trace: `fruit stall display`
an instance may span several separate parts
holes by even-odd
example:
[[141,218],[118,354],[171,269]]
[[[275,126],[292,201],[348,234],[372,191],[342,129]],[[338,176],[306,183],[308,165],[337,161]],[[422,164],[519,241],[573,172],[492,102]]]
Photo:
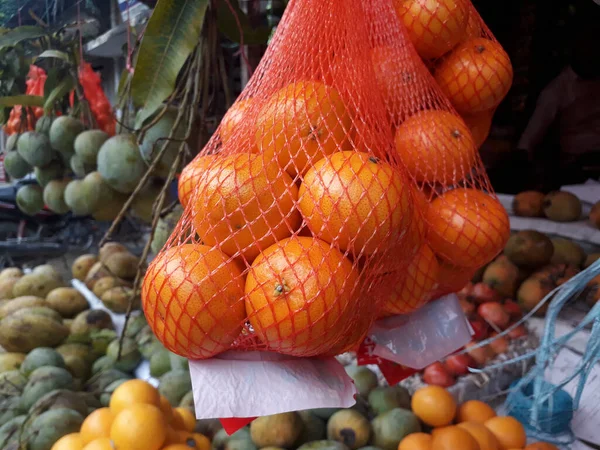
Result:
[[82,384],[77,383],[72,369],[58,350],[42,347],[25,354],[6,353],[0,359],[0,381],[2,389],[0,416],[0,443],[3,449],[18,449],[19,442],[34,450],[111,450],[122,448],[137,450],[167,450],[236,448],[251,450],[266,448],[334,449],[347,450],[366,448],[386,450],[479,449],[495,450],[510,449],[555,449],[549,444],[526,444],[525,429],[512,417],[497,416],[490,406],[480,401],[456,402],[452,395],[440,386],[423,387],[412,395],[402,386],[379,386],[375,373],[364,367],[346,367],[358,390],[357,405],[348,409],[322,409],[283,413],[260,418],[229,436],[216,421],[195,421],[190,391],[181,396],[183,382],[173,377],[168,383],[163,376],[158,389],[143,380],[132,379],[117,369],[106,369]]
[[[130,199],[133,212],[148,222],[158,219],[151,245],[157,256],[149,265],[119,244],[107,243],[95,254],[81,255],[72,266],[74,283],[101,302],[103,308],[91,308],[88,299],[45,265],[24,274],[13,268],[0,273],[0,344],[10,395],[0,397],[8,422],[0,427],[0,445],[37,450],[115,450],[256,449],[263,448],[420,450],[431,449],[552,449],[551,444],[527,444],[524,427],[511,417],[500,417],[483,402],[461,402],[469,396],[451,391],[468,377],[468,367],[480,367],[533,346],[534,339],[522,325],[480,349],[476,342],[502,332],[539,304],[548,288],[563,283],[583,266],[585,254],[574,264],[573,245],[527,231],[510,236],[508,215],[493,193],[476,151],[488,133],[494,110],[506,95],[512,80],[510,61],[468,1],[437,0],[434,11],[423,0],[350,2],[343,11],[329,1],[292,2],[254,76],[201,153],[184,168],[179,179],[179,206],[157,218],[161,186],[146,181],[151,174],[168,182],[179,164],[186,133],[179,121],[195,90],[189,88],[179,109],[162,98],[160,111],[147,115],[146,127],[139,134],[119,133],[94,128],[73,116],[41,117],[34,130],[11,136],[8,165],[15,176],[34,171],[41,186],[24,186],[18,195],[19,207],[32,215],[43,207],[112,221]],[[412,378],[430,386],[379,386],[377,375],[365,367],[346,368],[359,393],[355,407],[293,411],[286,403],[279,414],[259,417],[230,436],[213,420],[196,421],[189,367],[232,350],[267,351],[306,361],[313,357],[328,359],[357,348],[377,318],[412,313],[442,294],[458,291],[462,306],[475,332],[474,342]],[[213,404],[201,404],[203,417],[220,418],[232,393],[216,392]],[[73,404],[54,404],[59,395],[38,406],[39,393],[70,391]],[[198,49],[189,58],[189,86],[200,86],[195,73],[201,53]],[[143,359],[148,359],[151,381],[132,379]],[[123,334],[114,323],[133,308]],[[447,27],[430,27],[442,14]],[[108,115],[100,100],[93,112]],[[265,396],[269,386],[251,386]],[[481,87],[480,73],[489,74]]]

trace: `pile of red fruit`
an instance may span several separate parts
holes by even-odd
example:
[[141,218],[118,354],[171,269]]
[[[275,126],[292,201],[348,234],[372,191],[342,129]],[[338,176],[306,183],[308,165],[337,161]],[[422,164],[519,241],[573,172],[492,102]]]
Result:
[[459,350],[456,354],[448,356],[444,361],[435,363],[429,366],[424,370],[423,379],[427,384],[448,387],[454,385],[458,377],[469,374],[469,367],[479,368],[486,365],[488,361],[508,350],[510,340],[521,338],[528,335],[527,329],[521,324],[504,336],[497,337],[487,345],[480,347],[475,347],[476,343],[485,339],[495,336],[521,319],[523,312],[520,306],[512,299],[504,299],[500,293],[485,283],[469,284],[458,293],[461,306],[474,331],[473,340],[465,346],[467,353],[461,353],[464,349]]

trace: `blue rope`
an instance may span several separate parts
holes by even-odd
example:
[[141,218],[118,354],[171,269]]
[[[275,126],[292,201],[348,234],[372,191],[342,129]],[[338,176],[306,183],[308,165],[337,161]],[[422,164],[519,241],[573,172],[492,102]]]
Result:
[[[591,370],[600,359],[600,302],[593,306],[580,323],[570,332],[559,338],[555,337],[556,322],[559,314],[566,303],[585,288],[589,281],[600,273],[600,259],[586,269],[549,294],[538,306],[550,301],[546,317],[545,329],[539,347],[534,351],[487,368],[494,369],[536,356],[536,364],[528,374],[514,384],[505,403],[509,413],[520,419],[529,430],[535,435],[560,444],[568,444],[575,439],[569,426],[574,412],[579,406],[584,387]],[[545,381],[544,375],[563,346],[576,334],[589,324],[593,324],[584,354],[572,373],[555,385]],[[573,398],[562,388],[577,379],[577,387]],[[562,433],[563,439],[556,437]]]

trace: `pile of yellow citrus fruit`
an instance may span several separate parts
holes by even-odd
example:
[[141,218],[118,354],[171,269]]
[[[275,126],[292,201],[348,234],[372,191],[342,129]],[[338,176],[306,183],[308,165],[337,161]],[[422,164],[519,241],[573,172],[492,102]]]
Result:
[[196,420],[192,412],[184,408],[172,408],[167,399],[159,394],[158,390],[144,380],[134,379],[121,384],[113,393],[108,407],[98,409],[92,412],[83,422],[79,432],[66,435],[56,442],[51,450],[210,450],[211,444],[208,438],[194,431]]
[[414,414],[424,423],[433,429],[431,434],[423,433],[414,433],[407,436],[399,443],[398,450],[549,450],[559,450],[556,446],[548,443],[540,442],[527,445],[527,437],[523,425],[514,418],[509,416],[497,416],[494,410],[486,403],[476,400],[470,400],[458,406],[450,393],[442,387],[434,386],[428,386],[416,391],[411,400],[411,407]]

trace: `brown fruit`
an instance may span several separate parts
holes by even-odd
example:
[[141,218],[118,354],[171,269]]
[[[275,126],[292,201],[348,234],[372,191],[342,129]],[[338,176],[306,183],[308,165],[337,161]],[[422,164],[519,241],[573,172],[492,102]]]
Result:
[[98,260],[97,256],[92,254],[86,254],[78,257],[74,262],[72,268],[72,272],[73,278],[83,281],[85,280],[87,274],[91,268]]
[[83,311],[89,308],[89,304],[83,295],[73,288],[65,287],[61,287],[53,290],[47,295],[46,300],[48,306],[58,312],[63,318],[71,318]]
[[545,198],[543,203],[545,216],[549,219],[558,222],[567,222],[576,221],[581,218],[582,210],[582,204],[578,197],[569,192],[563,191],[555,191],[548,194]]
[[128,283],[125,281],[116,277],[108,276],[109,277],[104,277],[98,280],[95,284],[93,289],[93,293],[100,299],[104,293],[110,289],[119,286],[128,286]]
[[592,254],[588,254],[583,264],[583,268],[585,269],[592,265],[593,263],[599,259],[600,259],[600,253],[590,253]]
[[42,298],[28,295],[15,298],[0,307],[0,320],[4,318],[21,309],[32,307],[40,307],[47,306],[46,301]]
[[6,278],[0,279],[0,300],[6,300],[14,298],[13,289],[14,285],[16,284],[19,279],[17,276],[13,278]]
[[514,197],[512,205],[513,211],[516,216],[529,217],[544,217],[544,207],[543,207],[545,196],[543,193],[535,191],[526,191],[518,194]]
[[102,262],[106,262],[109,256],[115,253],[124,252],[128,252],[128,249],[123,245],[119,243],[115,242],[107,242],[100,248],[99,253],[99,260]]
[[589,281],[584,292],[585,299],[590,306],[594,306],[600,299],[600,275],[598,275]]
[[130,279],[134,278],[137,272],[139,262],[139,258],[128,252],[116,252],[107,257],[104,262],[110,273],[117,277],[125,279]]
[[540,267],[549,263],[552,257],[554,250],[552,242],[546,235],[534,230],[522,230],[510,237],[505,247],[504,252],[507,257],[515,264],[520,267],[535,268]]
[[493,262],[489,265],[487,267],[483,273],[482,282],[489,285],[505,297],[512,297],[516,291],[519,275],[519,271],[518,267],[508,260],[505,262]]
[[96,262],[88,272],[85,278],[85,283],[88,289],[92,290],[97,282],[100,279],[111,275],[108,270],[101,261]]
[[[517,294],[517,301],[522,308],[526,311],[530,311],[534,308],[553,290],[554,286],[548,279],[532,277],[524,281],[519,288]],[[537,310],[536,315],[543,315],[548,308],[549,302],[546,302],[541,308]]]
[[554,252],[551,261],[554,264],[568,264],[577,267],[581,267],[586,255],[582,247],[576,243],[568,239],[558,237],[551,239],[554,248]]

